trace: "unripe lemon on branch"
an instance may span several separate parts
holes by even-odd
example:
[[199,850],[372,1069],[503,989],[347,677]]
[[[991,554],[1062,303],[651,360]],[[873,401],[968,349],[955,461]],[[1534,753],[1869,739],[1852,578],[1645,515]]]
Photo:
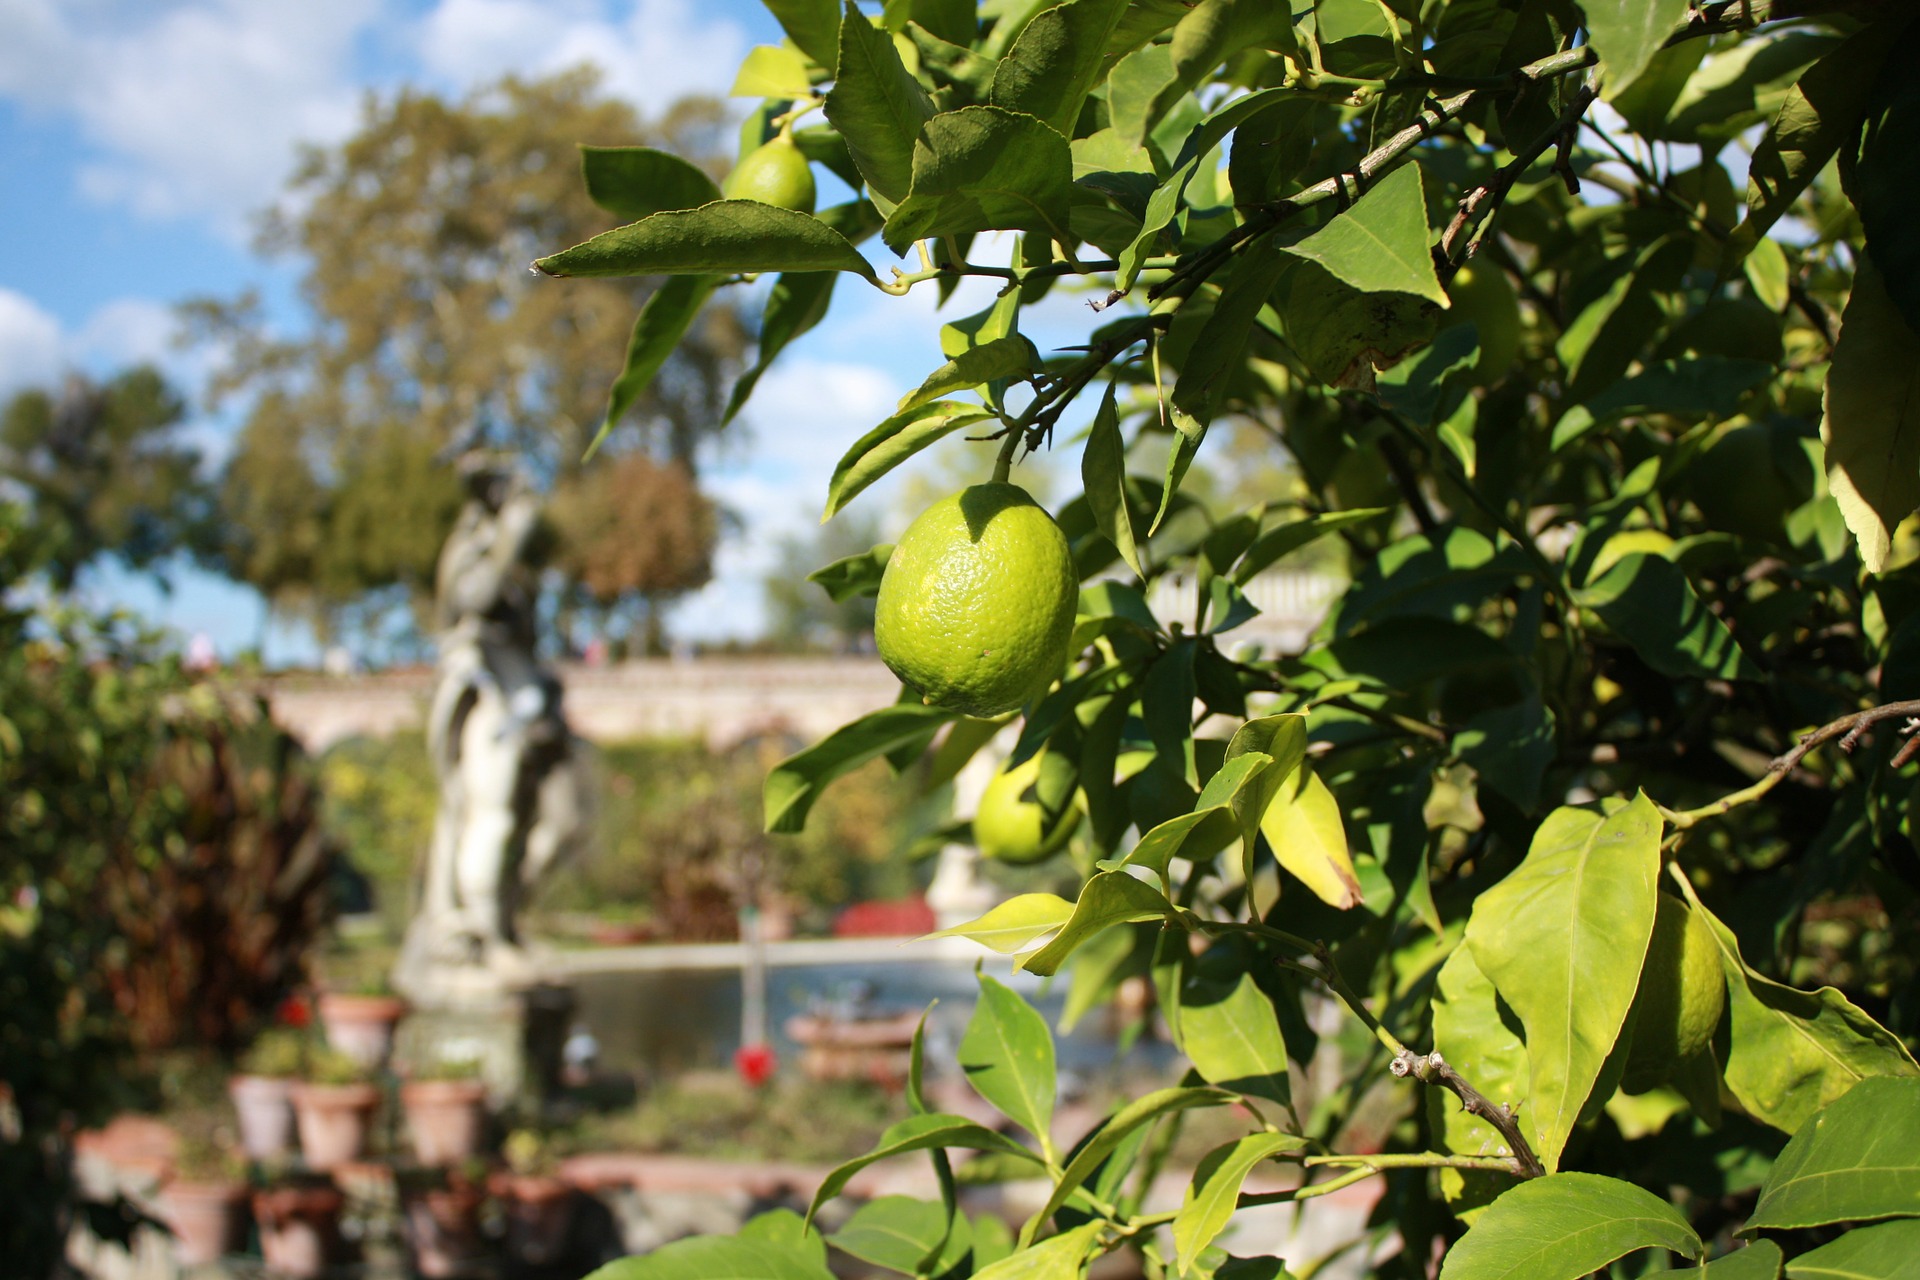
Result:
[[1678,898],[1660,892],[1655,923],[1629,1019],[1633,1034],[1622,1084],[1629,1092],[1641,1092],[1666,1080],[1679,1063],[1707,1048],[1726,1005],[1726,988],[1717,942],[1707,921]]
[[1080,822],[1078,810],[1070,805],[1064,812],[1052,813],[1038,800],[1025,797],[1039,779],[1043,756],[1037,753],[1024,762],[1000,770],[985,788],[972,824],[975,843],[983,857],[1016,865],[1041,862],[1063,848]]
[[1016,709],[1045,689],[1064,667],[1079,592],[1067,539],[1049,514],[1017,485],[997,482],[973,486],[934,504],[907,527],[887,563],[876,600],[875,643],[882,660],[927,702],[983,718]]
[[725,198],[754,200],[782,208],[812,213],[816,202],[816,187],[809,162],[789,135],[782,133],[741,158],[722,184],[722,194]]

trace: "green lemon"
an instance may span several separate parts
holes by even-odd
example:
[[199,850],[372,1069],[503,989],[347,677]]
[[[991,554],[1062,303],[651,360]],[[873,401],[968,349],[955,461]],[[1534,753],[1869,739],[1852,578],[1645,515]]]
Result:
[[1652,936],[1629,1020],[1634,1030],[1622,1085],[1630,1092],[1641,1092],[1666,1080],[1679,1062],[1706,1049],[1725,1007],[1726,994],[1718,947],[1709,924],[1677,898],[1661,892]]
[[725,198],[753,200],[783,208],[810,213],[815,209],[816,188],[809,161],[789,136],[782,134],[775,137],[740,159],[721,187]]
[[906,529],[888,561],[876,599],[875,643],[882,660],[927,702],[984,718],[1013,710],[1044,690],[1065,665],[1077,600],[1077,581],[1067,540],[1051,516],[1022,489],[1006,482],[973,486],[932,505]]
[[1449,287],[1450,315],[1457,320],[1474,322],[1481,351],[1473,371],[1476,382],[1491,382],[1509,371],[1518,354],[1521,320],[1517,298],[1505,272],[1494,266],[1475,267],[1471,263],[1460,268]]
[[1043,756],[1037,754],[1020,764],[998,771],[983,792],[972,824],[975,843],[983,857],[1016,865],[1041,862],[1063,848],[1079,823],[1079,813],[1073,808],[1052,816],[1040,802],[1024,797],[1039,778]]

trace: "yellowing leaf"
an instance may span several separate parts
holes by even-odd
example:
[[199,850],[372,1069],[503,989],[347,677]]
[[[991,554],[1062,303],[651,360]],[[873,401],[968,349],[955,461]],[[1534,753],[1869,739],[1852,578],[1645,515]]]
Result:
[[1825,389],[1821,435],[1825,446],[1829,486],[1869,572],[1884,570],[1895,527],[1920,504],[1920,337],[1903,321],[1873,263],[1863,254],[1843,316]]
[[1326,903],[1341,909],[1349,909],[1362,901],[1362,891],[1356,877],[1343,822],[1336,801],[1324,782],[1303,765],[1281,788],[1259,824],[1280,863]]

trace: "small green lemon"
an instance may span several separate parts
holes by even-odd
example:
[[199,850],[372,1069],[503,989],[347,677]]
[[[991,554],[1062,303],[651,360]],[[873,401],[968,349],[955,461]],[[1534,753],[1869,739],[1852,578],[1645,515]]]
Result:
[[1452,318],[1475,323],[1481,352],[1474,368],[1474,378],[1480,382],[1490,382],[1505,374],[1511,367],[1518,353],[1521,319],[1515,290],[1503,270],[1491,265],[1480,267],[1469,264],[1460,268],[1449,288]]
[[1677,898],[1661,892],[1652,936],[1630,1018],[1634,1030],[1622,1085],[1630,1092],[1644,1091],[1666,1080],[1678,1063],[1706,1049],[1726,1004],[1725,984],[1717,943],[1707,922]]
[[1043,757],[1039,753],[1017,765],[999,770],[982,793],[972,825],[975,843],[983,857],[1018,865],[1041,862],[1063,848],[1079,823],[1079,813],[1071,806],[1064,813],[1052,814],[1036,799],[1024,798],[1039,777]]
[[775,137],[740,159],[721,187],[725,198],[754,200],[782,208],[810,213],[815,209],[816,187],[808,160],[789,136],[782,134]]
[[1022,489],[1006,482],[973,486],[934,504],[908,527],[889,558],[876,599],[875,643],[882,660],[927,702],[985,718],[1015,709],[1044,690],[1065,665],[1077,600],[1077,580],[1067,540],[1051,516]]

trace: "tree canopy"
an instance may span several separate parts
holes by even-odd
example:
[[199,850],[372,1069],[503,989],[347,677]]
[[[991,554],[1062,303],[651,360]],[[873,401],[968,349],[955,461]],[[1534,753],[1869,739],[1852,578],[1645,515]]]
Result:
[[[659,281],[621,281],[572,292],[540,288],[524,261],[546,243],[590,235],[610,222],[579,186],[579,146],[659,142],[711,164],[726,121],[716,103],[687,102],[652,122],[602,92],[588,70],[536,80],[506,79],[456,100],[412,89],[366,103],[358,132],[338,146],[309,150],[291,180],[285,200],[263,218],[260,249],[298,262],[311,326],[290,336],[270,326],[256,297],[194,301],[185,309],[196,330],[227,357],[212,386],[217,397],[239,396],[246,413],[221,486],[227,536],[219,554],[229,574],[260,589],[276,607],[302,609],[319,620],[374,591],[418,600],[430,590],[434,561],[460,499],[448,458],[467,447],[510,448],[543,490],[564,483],[601,430],[616,365],[636,312]],[[608,453],[644,453],[692,474],[700,445],[720,424],[722,394],[747,340],[735,310],[715,304],[646,387],[608,416]],[[715,530],[702,505],[665,506],[626,536],[660,540],[660,555],[673,560],[690,541],[709,554]],[[702,579],[696,574],[619,583],[629,593],[669,594]],[[615,586],[601,573],[595,592]],[[615,474],[637,479],[638,464]]]
[[83,568],[109,558],[131,569],[163,572],[171,557],[207,554],[215,543],[213,492],[203,476],[201,451],[182,436],[187,405],[156,369],[145,365],[122,371],[100,383],[82,374],[72,374],[58,390],[30,389],[16,394],[0,412],[0,476],[15,486],[36,549],[37,566],[60,592],[71,588]]
[[[898,295],[979,277],[1000,286],[994,303],[939,329],[943,359],[882,423],[849,429],[824,505],[830,518],[923,449],[971,450],[978,479],[1011,479],[1036,449],[1078,454],[1081,487],[1054,506],[1082,579],[1077,624],[1053,684],[1008,716],[1040,804],[1084,817],[1068,848],[1074,894],[1023,894],[954,929],[1031,973],[1068,975],[1069,1021],[1140,977],[1191,1070],[1078,1133],[1056,1133],[1052,1028],[990,974],[953,1065],[1008,1126],[932,1112],[915,1069],[909,1118],[823,1184],[814,1209],[875,1160],[931,1157],[943,1196],[873,1200],[824,1241],[813,1221],[775,1215],[614,1265],[606,1280],[743,1272],[826,1280],[826,1244],[909,1276],[1078,1277],[1101,1254],[1131,1250],[1148,1276],[1278,1278],[1324,1265],[1228,1227],[1236,1208],[1378,1187],[1359,1250],[1373,1276],[1471,1280],[1641,1274],[1677,1253],[1694,1276],[1902,1275],[1919,1253],[1920,830],[1912,813],[1920,687],[1920,245],[1914,7],[1895,3],[1644,0],[1069,0],[1058,4],[769,0],[787,39],[748,54],[737,91],[768,98],[743,146],[783,133],[855,192],[817,215],[719,196],[661,152],[588,155],[588,188],[631,222],[537,261],[557,278],[673,273],[713,285],[773,271],[758,361],[831,313],[833,281]],[[833,779],[879,756],[945,778],[1000,730],[904,694],[772,769],[765,788],[768,827],[795,831]],[[1256,578],[1316,544],[1340,547],[1350,577],[1302,653],[1250,653],[1234,643]],[[1303,490],[1212,502],[1184,484],[1197,457],[1243,465],[1218,439],[1227,422],[1265,435]],[[1016,1172],[1051,1188],[1017,1233],[956,1209],[955,1180]],[[1199,1161],[1178,1204],[1154,1191],[1185,1116],[1230,1107],[1240,1134]],[[1021,330],[1036,302],[1065,287],[1091,302],[1082,342],[1043,353]],[[686,324],[667,292],[627,369],[642,377]],[[820,569],[835,597],[878,588],[886,547]],[[1168,573],[1196,583],[1190,615],[1157,616],[1147,590]],[[1251,1171],[1285,1164],[1292,1189],[1247,1193]],[[1669,920],[1706,950],[1680,962]],[[904,264],[883,271],[865,246],[874,236]]]

